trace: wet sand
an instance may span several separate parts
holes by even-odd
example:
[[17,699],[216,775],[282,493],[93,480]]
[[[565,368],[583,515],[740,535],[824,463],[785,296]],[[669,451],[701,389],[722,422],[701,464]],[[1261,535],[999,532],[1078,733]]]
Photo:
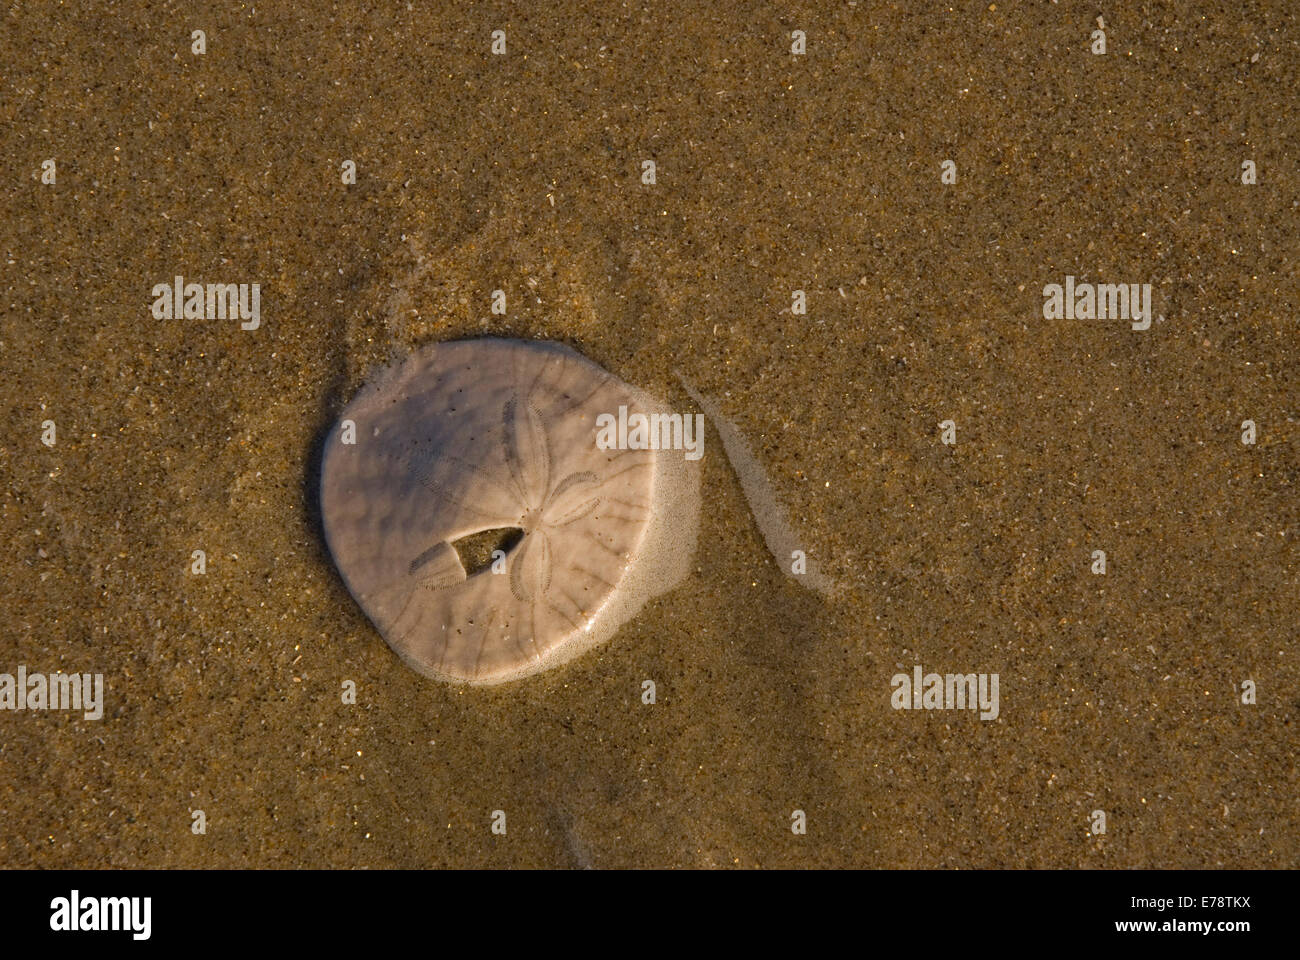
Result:
[[[1300,858],[1297,818],[1297,290],[1300,16],[1291,4],[1162,4],[1144,19],[1074,3],[983,5],[918,14],[884,3],[780,8],[698,3],[666,8],[489,5],[471,10],[273,3],[234,10],[37,6],[2,15],[4,216],[0,230],[0,538],[0,671],[103,673],[105,716],[0,711],[0,862],[7,866],[374,867],[460,866],[1295,867]],[[777,567],[714,429],[705,437],[703,515],[691,576],[594,651],[560,669],[494,689],[425,680],[392,654],[341,583],[321,537],[317,479],[322,441],[342,406],[379,365],[429,341],[487,335],[557,340],[689,413],[677,370],[739,429],[819,570],[846,588],[832,597],[806,588]],[[925,671],[1000,674],[1000,715],[891,708],[891,677]],[[1154,321],[1044,319],[1042,288],[1065,279],[1152,284]],[[261,285],[261,322],[153,318],[151,288],[174,279]],[[1088,52],[1097,13],[1106,15],[1107,54]],[[791,31],[807,32],[807,54],[791,55]],[[491,313],[492,290],[507,291],[508,314]],[[807,315],[790,312],[794,289],[807,291]]]

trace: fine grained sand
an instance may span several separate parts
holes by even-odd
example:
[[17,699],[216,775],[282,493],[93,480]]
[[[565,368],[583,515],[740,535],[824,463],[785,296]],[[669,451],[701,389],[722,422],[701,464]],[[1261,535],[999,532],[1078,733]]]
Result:
[[[703,3],[668,16],[621,6],[592,17],[570,3],[452,14],[342,2],[326,18],[275,2],[182,15],[67,5],[4,12],[0,138],[9,175],[0,189],[0,538],[0,670],[103,672],[105,718],[0,712],[0,862],[10,866],[579,866],[1295,866],[1297,565],[1296,339],[1297,14],[1292,4],[1164,5],[1144,19],[1107,14],[1108,54],[1087,52],[1097,10],[1080,4],[1004,4],[917,14],[879,3],[770,9]],[[482,335],[558,340],[686,413],[677,369],[742,432],[797,532],[844,594],[826,598],[777,570],[714,432],[706,438],[700,542],[690,576],[602,646],[559,670],[489,690],[447,686],[417,675],[388,650],[333,571],[314,506],[322,436],[370,371],[426,342]],[[1066,276],[1152,284],[1157,320],[1141,334],[1119,321],[1043,320],[1041,288]],[[890,678],[914,667],[1001,675],[1001,716],[890,709]],[[263,324],[151,318],[149,288],[178,274],[200,282],[261,283]],[[791,30],[808,32],[807,56],[789,55]],[[957,446],[939,444],[939,421],[957,422]],[[508,55],[489,54],[491,30],[507,31]],[[1107,550],[1108,573],[1089,573],[1092,550]],[[491,811],[507,811],[508,835],[490,833]],[[808,315],[790,313],[792,290],[807,291]],[[39,443],[44,419],[58,423],[56,447]],[[41,161],[54,157],[58,183],[40,184]],[[1105,836],[1088,834],[1095,809],[1109,814]],[[490,313],[493,289],[508,293],[507,316]],[[1257,682],[1258,704],[1238,702],[1244,679]],[[1259,424],[1257,445],[1239,442],[1244,419]],[[207,31],[208,53],[190,54],[194,28]],[[1239,182],[1244,159],[1258,164],[1258,185]],[[807,811],[808,835],[790,832],[793,810]],[[343,160],[357,162],[356,185],[339,183]],[[938,182],[944,159],[957,163],[958,183]]]

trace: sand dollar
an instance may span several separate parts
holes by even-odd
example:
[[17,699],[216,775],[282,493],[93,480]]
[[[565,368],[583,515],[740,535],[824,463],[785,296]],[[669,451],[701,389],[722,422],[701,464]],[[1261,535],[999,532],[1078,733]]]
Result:
[[698,506],[698,476],[676,451],[599,449],[595,419],[602,413],[661,410],[658,402],[559,343],[484,339],[431,344],[373,379],[346,407],[324,450],[321,484],[322,518],[330,551],[352,595],[392,648],[414,668],[431,677],[480,683],[508,681],[560,663],[610,636],[651,594],[672,585],[688,568]]

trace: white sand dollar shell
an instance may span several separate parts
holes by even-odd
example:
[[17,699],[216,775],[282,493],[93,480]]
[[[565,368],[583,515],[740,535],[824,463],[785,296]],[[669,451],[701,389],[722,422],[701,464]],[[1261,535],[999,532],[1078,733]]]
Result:
[[[363,388],[339,418],[355,422],[355,444],[342,443],[343,430],[333,430],[324,451],[321,486],[322,518],[331,553],[352,594],[392,648],[422,674],[485,684],[514,679],[560,663],[606,638],[652,594],[678,580],[690,561],[680,533],[695,523],[680,452],[597,448],[598,414],[657,409],[656,402],[561,344],[485,338],[428,345]],[[455,544],[474,534],[504,528],[518,531],[502,562],[467,573]]]

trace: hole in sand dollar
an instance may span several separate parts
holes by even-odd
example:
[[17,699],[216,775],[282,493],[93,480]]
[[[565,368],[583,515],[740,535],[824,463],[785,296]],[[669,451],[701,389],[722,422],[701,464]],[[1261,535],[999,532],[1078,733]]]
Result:
[[[699,466],[676,451],[602,449],[597,443],[597,418],[621,409],[666,413],[663,404],[560,344],[498,338],[430,344],[372,379],[339,415],[356,423],[356,444],[344,444],[341,430],[332,431],[322,458],[322,520],[330,551],[351,593],[391,647],[413,668],[431,677],[485,684],[511,680],[557,665],[612,636],[648,599],[673,587],[689,572],[699,515]],[[505,576],[488,573],[496,549],[505,549]]]
[[452,543],[452,547],[456,550],[467,576],[472,576],[491,568],[495,554],[498,550],[505,555],[508,562],[510,552],[520,543],[524,535],[524,529],[517,527],[507,527],[486,530],[460,538]]

